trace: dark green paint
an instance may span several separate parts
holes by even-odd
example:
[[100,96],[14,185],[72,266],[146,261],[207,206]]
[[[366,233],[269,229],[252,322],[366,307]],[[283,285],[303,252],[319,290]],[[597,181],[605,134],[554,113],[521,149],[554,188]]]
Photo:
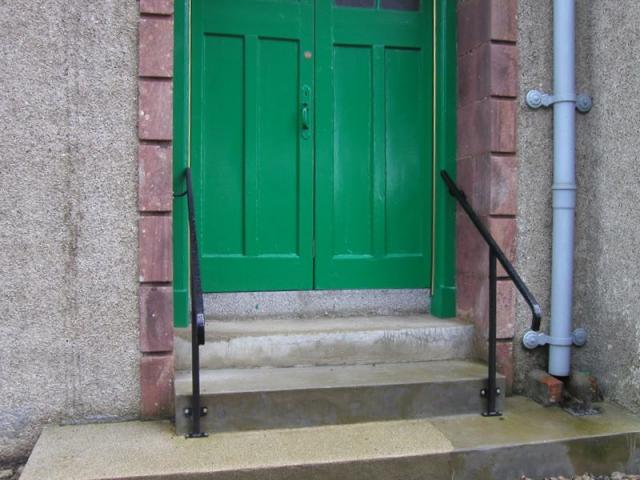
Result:
[[[189,49],[189,0],[175,0],[174,66],[173,151],[173,186],[174,192],[184,192],[186,188],[184,170],[188,163],[189,153],[189,89],[190,54]],[[178,197],[173,200],[173,258],[174,322],[177,327],[186,327],[188,323],[189,302],[188,293],[189,280],[188,273],[188,243],[187,202],[186,197]]]
[[316,13],[316,234],[317,247],[315,287],[321,289],[360,288],[428,288],[431,278],[432,150],[432,11],[428,8],[415,12],[333,7],[332,2],[317,2]]
[[[182,172],[189,156],[189,75],[192,71],[191,152],[199,214],[205,288],[211,291],[327,288],[426,287],[433,283],[433,313],[442,317],[455,314],[454,207],[437,182],[433,196],[433,170],[446,167],[452,174],[455,168],[455,11],[447,0],[438,0],[437,8],[425,1],[420,12],[381,11],[335,7],[328,1],[275,1],[183,0],[176,3],[175,111],[174,165],[175,191],[182,190]],[[174,212],[174,273],[176,325],[187,325],[187,251],[185,206],[177,199]],[[433,128],[433,66],[436,70],[436,129]],[[314,283],[313,237],[318,245]],[[314,53],[311,60],[303,58],[305,50]],[[431,266],[431,251],[435,253],[435,266]],[[189,2],[193,23],[189,29]],[[437,56],[432,57],[435,37]],[[193,44],[189,53],[190,31]]]
[[455,241],[456,237],[455,226],[455,203],[437,173],[444,168],[455,180],[456,166],[456,107],[457,103],[456,60],[456,3],[448,0],[438,0],[436,7],[435,85],[435,162],[434,183],[435,189],[434,256],[431,313],[435,316],[443,318],[456,316]]
[[[192,0],[192,49],[191,156],[199,228],[203,289],[209,291],[298,290],[313,288],[312,236],[313,232],[313,138],[302,134],[302,93],[305,86],[313,87],[313,61],[305,59],[303,53],[313,49],[313,0],[294,1],[234,0]],[[307,108],[311,107],[311,99],[306,99]]]

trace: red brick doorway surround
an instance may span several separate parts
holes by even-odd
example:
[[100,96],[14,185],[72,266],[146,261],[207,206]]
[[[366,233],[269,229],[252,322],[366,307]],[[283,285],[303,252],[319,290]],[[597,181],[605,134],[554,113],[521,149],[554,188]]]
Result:
[[[146,418],[171,416],[173,412],[174,359],[173,354],[172,219],[172,139],[174,12],[173,0],[140,0],[139,39],[138,157],[139,173],[138,196],[139,222],[139,298],[141,415]],[[516,134],[518,54],[517,45],[517,0],[458,0],[458,180],[510,259],[515,257],[517,181]],[[478,350],[481,355],[486,348],[488,289],[486,247],[460,211],[457,216],[457,267],[458,313],[478,324]],[[515,290],[509,281],[501,280],[498,287],[498,349],[499,367],[511,384],[515,309]]]
[[138,192],[139,224],[139,319],[140,337],[139,346],[142,353],[140,368],[141,412],[142,417],[170,417],[173,413],[173,396],[174,365],[173,350],[172,225],[172,152],[173,124],[172,120],[173,90],[174,7],[173,0],[140,0],[138,73],[139,77],[138,122],[139,149],[138,154],[139,176]]
[[[467,193],[472,204],[510,260],[514,263],[516,254],[517,174],[517,99],[518,93],[517,0],[458,0],[458,83],[457,174],[458,182]],[[458,315],[471,319],[476,325],[476,347],[481,358],[486,356],[488,325],[488,248],[464,214],[459,209],[456,216],[456,266]],[[509,390],[513,380],[513,341],[515,333],[516,291],[512,283],[504,277],[504,270],[499,266],[497,323],[498,327],[498,369],[507,376]]]

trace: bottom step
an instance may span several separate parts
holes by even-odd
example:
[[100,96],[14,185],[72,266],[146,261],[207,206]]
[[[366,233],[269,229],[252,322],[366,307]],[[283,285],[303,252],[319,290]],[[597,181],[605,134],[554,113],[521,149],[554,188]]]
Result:
[[[391,364],[249,369],[205,370],[201,372],[202,406],[209,410],[202,420],[203,430],[213,432],[300,427],[391,420],[424,418],[437,416],[472,413],[481,414],[487,401],[481,397],[480,390],[486,386],[487,370],[485,365],[474,361],[441,361]],[[176,429],[179,434],[188,433],[192,420],[183,412],[190,407],[191,387],[191,372],[180,372],[176,378]],[[504,391],[504,378],[500,376],[497,385]]]
[[640,474],[640,419],[613,404],[604,404],[601,416],[573,417],[557,408],[544,408],[525,398],[507,398],[505,417],[489,418],[473,415],[425,420],[399,421],[299,429],[215,434],[203,439],[188,439],[174,435],[170,422],[135,422],[46,428],[40,438],[20,480],[119,480],[130,479],[167,480],[171,479],[226,480],[343,480],[492,480],[570,476],[587,472],[600,475],[618,471]]

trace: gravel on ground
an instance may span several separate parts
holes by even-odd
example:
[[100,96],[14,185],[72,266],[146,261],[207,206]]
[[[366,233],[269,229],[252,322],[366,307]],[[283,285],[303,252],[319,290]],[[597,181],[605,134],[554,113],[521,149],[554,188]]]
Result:
[[24,466],[20,466],[18,467],[12,468],[0,467],[0,480],[18,480],[23,470]]
[[[620,472],[614,472],[609,475],[597,475],[586,473],[581,475],[570,477],[559,476],[545,477],[544,480],[640,480],[640,475],[627,474]],[[535,480],[525,476],[522,476],[520,480]]]

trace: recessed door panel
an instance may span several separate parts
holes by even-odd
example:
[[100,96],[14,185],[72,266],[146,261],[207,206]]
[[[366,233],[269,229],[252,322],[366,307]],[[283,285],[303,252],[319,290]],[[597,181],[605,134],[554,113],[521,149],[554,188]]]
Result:
[[[333,219],[333,254],[338,255],[373,255],[373,250],[371,230],[372,226],[371,212],[373,205],[372,165],[371,104],[371,49],[367,47],[337,46],[334,52],[334,70],[336,79],[333,99],[334,120],[336,133],[333,138],[334,164],[334,173],[333,204],[338,205],[349,205],[349,208],[335,209]],[[324,225],[318,224],[317,229],[325,229]]]
[[303,55],[312,49],[313,13],[311,0],[297,1],[242,0],[193,0],[192,5],[192,101],[191,161],[195,182],[203,283],[204,291],[226,291],[308,289],[313,287],[312,233],[313,229],[313,137],[303,134],[301,119],[302,105],[311,102],[302,92],[313,87],[313,61]]
[[430,225],[425,225],[424,220],[431,213],[425,210],[431,206],[429,189],[425,190],[431,179],[429,170],[431,162],[425,162],[425,157],[430,160],[430,145],[424,132],[427,125],[425,106],[425,85],[420,74],[424,66],[422,59],[423,52],[417,49],[386,48],[385,53],[385,167],[385,254],[421,256],[429,245],[427,236]]

